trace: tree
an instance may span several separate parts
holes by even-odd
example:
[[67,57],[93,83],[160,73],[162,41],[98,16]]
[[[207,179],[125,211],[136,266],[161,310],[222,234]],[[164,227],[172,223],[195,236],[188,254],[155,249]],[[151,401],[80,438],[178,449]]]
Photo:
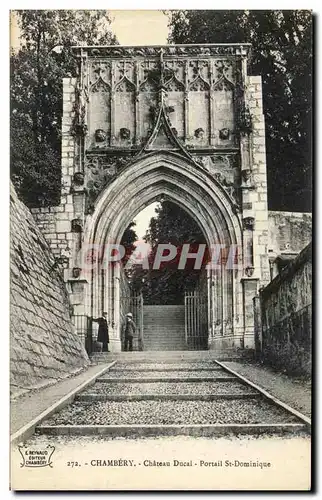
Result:
[[134,227],[135,229],[136,224],[133,220],[126,229],[122,236],[121,243],[125,250],[125,254],[122,260],[122,264],[125,266],[131,255],[134,251],[136,247],[135,247],[134,243],[138,240],[138,237],[136,233]]
[[[148,258],[149,264],[149,270],[144,270],[141,265],[134,266],[131,275],[131,282],[134,288],[143,290],[145,304],[178,304],[182,303],[185,289],[194,289],[198,280],[200,274],[200,270],[194,270],[194,260],[188,259],[187,264],[183,270],[178,269],[178,265],[180,257],[180,249],[183,244],[190,244],[190,252],[197,252],[199,244],[206,243],[205,237],[198,225],[192,217],[175,203],[168,201],[162,201],[156,211],[156,217],[152,218],[146,235],[145,240],[151,247],[151,251]],[[154,270],[153,265],[158,246],[163,243],[170,243],[178,249],[176,257],[170,261],[165,263],[158,269]]]
[[20,50],[11,52],[11,177],[19,195],[29,207],[55,204],[59,202],[61,172],[60,164],[62,105],[62,77],[76,76],[77,66],[69,48],[74,45],[88,45],[117,43],[110,31],[110,20],[106,11],[48,10],[22,10],[13,12],[17,17],[20,33]]
[[248,42],[252,43],[252,57],[250,61],[250,74],[261,75],[263,84],[263,99],[266,129],[266,137],[269,209],[276,210],[311,211],[311,148],[312,100],[312,15],[310,11],[298,10],[228,11],[192,10],[188,11],[168,11],[171,43],[233,43]]

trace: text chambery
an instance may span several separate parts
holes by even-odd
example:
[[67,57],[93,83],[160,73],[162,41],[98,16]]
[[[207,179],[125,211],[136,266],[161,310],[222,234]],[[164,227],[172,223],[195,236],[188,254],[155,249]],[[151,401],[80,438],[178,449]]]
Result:
[[193,460],[184,461],[176,459],[172,459],[171,461],[161,461],[153,459],[145,459],[141,462],[136,462],[135,460],[127,459],[94,459],[89,463],[94,467],[134,467],[138,466],[149,467],[214,467],[223,468],[221,467],[230,468],[258,468],[262,469],[271,467],[273,465],[269,462],[267,462],[256,460],[243,461],[235,459],[231,460],[218,460],[208,461],[201,459],[195,461]]

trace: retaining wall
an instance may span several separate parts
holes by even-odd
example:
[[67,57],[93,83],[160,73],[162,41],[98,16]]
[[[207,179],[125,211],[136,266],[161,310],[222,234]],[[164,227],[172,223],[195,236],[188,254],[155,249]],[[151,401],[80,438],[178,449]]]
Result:
[[11,231],[10,240],[11,250],[10,269],[11,273],[10,294],[10,358],[11,394],[15,396],[32,389],[48,385],[79,371],[90,363],[82,341],[74,332],[74,328],[70,316],[68,295],[61,272],[47,243],[28,209],[18,198],[13,187],[11,187],[10,202],[10,211]]
[[263,361],[289,373],[297,375],[311,375],[312,312],[312,253],[311,243],[302,250],[303,251],[264,288],[260,291],[258,308],[255,307],[257,318],[257,340],[256,345],[259,356]]

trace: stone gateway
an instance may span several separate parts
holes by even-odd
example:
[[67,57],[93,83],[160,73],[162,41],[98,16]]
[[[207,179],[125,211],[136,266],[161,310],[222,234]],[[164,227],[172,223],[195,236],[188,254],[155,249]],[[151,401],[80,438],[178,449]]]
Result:
[[238,249],[236,267],[232,270],[220,265],[218,269],[208,269],[203,293],[207,304],[207,320],[204,327],[209,348],[252,348],[254,344],[253,298],[259,288],[269,282],[267,189],[265,149],[265,129],[262,105],[261,77],[247,75],[247,63],[250,51],[248,43],[133,47],[112,46],[102,47],[74,47],[74,53],[79,62],[78,78],[66,78],[63,82],[62,190],[60,206],[47,209],[34,209],[33,214],[40,223],[53,252],[59,258],[64,258],[64,277],[67,284],[78,334],[84,335],[84,317],[98,317],[105,310],[110,320],[109,334],[111,351],[121,350],[122,306],[122,265],[101,267],[101,258],[92,257],[90,270],[84,270],[81,260],[82,250],[90,248],[100,251],[108,244],[119,244],[126,227],[143,208],[163,197],[178,204],[194,218],[204,233],[208,245],[234,246]]

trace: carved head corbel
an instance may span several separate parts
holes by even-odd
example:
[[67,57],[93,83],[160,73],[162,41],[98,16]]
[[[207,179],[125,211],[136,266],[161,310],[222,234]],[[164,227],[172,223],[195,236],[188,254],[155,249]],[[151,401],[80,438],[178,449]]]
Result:
[[77,233],[83,232],[82,231],[83,227],[82,220],[78,218],[71,220],[71,231]]
[[175,110],[176,109],[172,106],[167,106],[165,109],[165,111],[169,114],[173,113]]
[[248,216],[250,217],[245,217],[243,220],[243,228],[249,230],[253,230],[254,228],[255,223],[255,219],[256,218]]
[[81,268],[77,267],[74,267],[72,270],[72,274],[73,278],[75,278],[76,279],[80,277],[81,272]]
[[124,127],[123,126],[120,130],[120,138],[124,140],[126,140],[130,139],[131,133],[129,129]]
[[73,181],[76,186],[82,186],[84,183],[84,173],[82,172],[75,172],[73,176]]
[[224,128],[219,131],[219,138],[222,140],[229,140],[230,136],[230,130],[228,128]]
[[95,141],[99,143],[105,142],[107,138],[107,135],[105,131],[101,129],[97,129],[95,132]]
[[196,138],[201,139],[205,138],[204,137],[204,129],[200,127],[196,129],[194,134]]
[[247,266],[249,267],[246,267],[245,272],[246,276],[248,277],[252,277],[254,273],[255,268],[251,266]]
[[243,169],[241,173],[242,174],[242,178],[245,184],[249,184],[252,176],[251,170],[249,169]]

